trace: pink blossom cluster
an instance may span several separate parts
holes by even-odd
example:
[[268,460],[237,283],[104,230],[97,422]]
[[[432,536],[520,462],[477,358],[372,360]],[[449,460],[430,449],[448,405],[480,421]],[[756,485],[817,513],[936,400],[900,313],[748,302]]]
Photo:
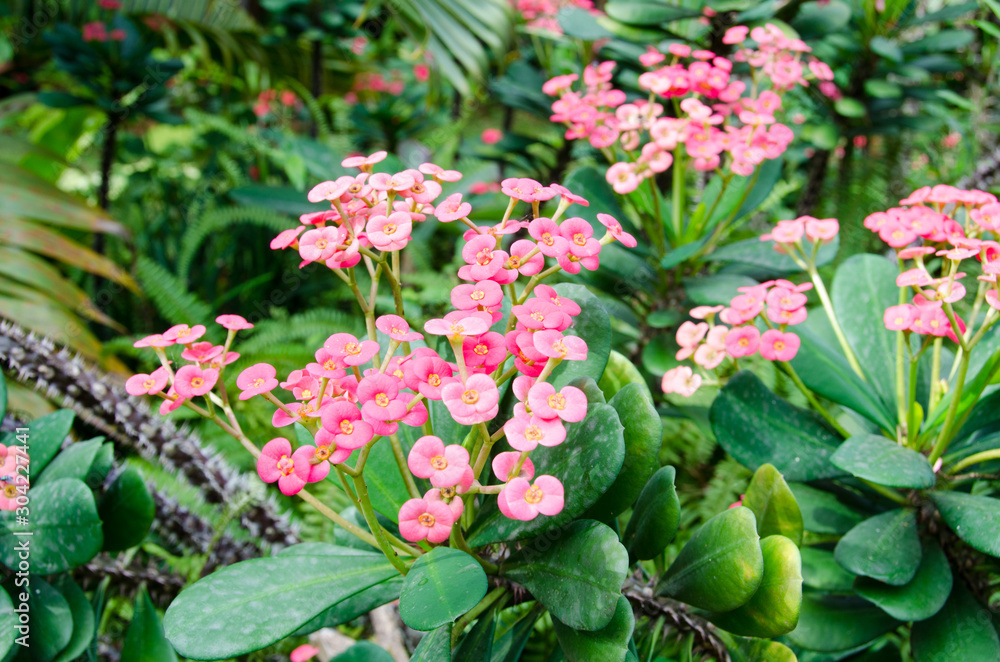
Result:
[[126,32],[122,29],[114,29],[108,30],[108,25],[100,21],[95,21],[82,25],[82,35],[85,42],[95,41],[100,42],[116,41],[121,42],[126,39]]
[[0,443],[0,511],[13,511],[27,504],[26,496],[28,485],[27,472],[26,468],[29,463],[29,457],[22,446],[18,445],[8,446]]
[[[552,105],[552,121],[567,124],[567,140],[587,138],[594,148],[614,150],[607,154],[614,160],[605,177],[619,194],[632,193],[643,181],[671,167],[679,144],[698,170],[717,170],[726,156],[729,170],[740,175],[750,175],[761,162],[781,156],[794,137],[792,130],[777,121],[776,114],[781,109],[783,93],[797,85],[807,86],[810,79],[832,80],[830,68],[816,59],[803,66],[802,56],[810,50],[802,41],[786,38],[774,25],[761,28],[733,27],[726,34],[726,43],[743,44],[749,31],[757,47],[740,47],[732,59],[750,64],[755,82],[747,96],[747,84],[732,77],[733,62],[708,50],[693,50],[685,44],[672,44],[666,54],[650,49],[639,58],[648,71],[639,76],[639,88],[650,92],[650,99],[626,103],[626,93],[611,84],[615,62],[603,62],[587,66],[583,73],[583,91],[574,91],[577,74],[558,75],[545,83],[542,91],[558,98]],[[664,105],[654,101],[656,97],[679,100],[677,117],[666,116]],[[770,80],[771,89],[760,89],[760,80]]]
[[[1000,243],[996,239],[1000,230],[1000,204],[994,195],[980,190],[963,190],[947,185],[919,188],[900,202],[901,206],[869,215],[863,223],[896,251],[902,267],[896,282],[899,287],[912,289],[914,295],[911,303],[892,306],[885,311],[884,322],[888,329],[939,337],[947,337],[956,343],[955,323],[960,334],[966,333],[966,322],[950,307],[966,297],[967,291],[962,279],[968,275],[960,269],[962,261],[973,257],[981,263],[982,274],[977,279],[985,284],[979,290],[987,304],[1000,311],[997,276],[1000,271]],[[940,275],[932,275],[924,261],[929,254],[943,259]],[[913,267],[903,268],[912,259]]]
[[[420,333],[400,314],[376,315],[368,308],[370,339],[335,332],[313,353],[316,359],[279,381],[275,367],[263,362],[244,369],[236,379],[240,401],[259,396],[275,406],[271,424],[278,429],[298,422],[313,434],[315,443],[296,445],[284,436],[265,443],[258,456],[258,475],[266,482],[275,482],[285,495],[328,476],[331,466],[345,462],[354,452],[386,435],[394,440],[401,425],[420,429],[429,419],[426,401],[438,400],[457,423],[478,428],[487,439],[486,425],[500,414],[500,386],[510,379],[517,401],[512,418],[500,427],[514,451],[498,454],[491,465],[500,485],[479,482],[493,442],[472,448],[425,433],[412,447],[405,463],[415,477],[430,480],[433,489],[404,503],[399,513],[400,532],[408,541],[444,542],[464,509],[462,493],[497,494],[501,512],[520,521],[558,513],[563,507],[563,485],[556,476],[536,475],[529,455],[538,446],[555,446],[566,440],[566,424],[582,421],[588,411],[584,392],[568,385],[557,390],[547,379],[560,362],[586,360],[587,342],[569,332],[582,308],[540,280],[559,271],[574,273],[598,268],[602,247],[616,240],[633,247],[637,242],[609,214],[596,215],[606,231],[600,238],[586,219],[563,216],[573,204],[586,206],[590,203],[557,183],[546,186],[530,178],[506,178],[500,188],[510,199],[504,218],[493,226],[478,226],[468,218],[472,208],[458,193],[443,198],[443,185],[458,180],[462,174],[429,163],[398,173],[373,173],[373,166],[387,154],[348,157],[342,165],[362,172],[318,184],[307,195],[312,202],[329,201],[331,209],[303,215],[297,228],[282,232],[271,244],[272,248],[297,250],[303,265],[319,261],[349,283],[346,271],[360,264],[377,281],[375,265],[399,286],[398,252],[409,244],[413,225],[433,216],[439,221],[465,223],[458,284],[451,290],[452,311],[424,323]],[[164,410],[172,410],[196,395],[225,406],[225,388],[214,362],[227,354],[231,337],[224,347],[197,342],[206,328],[181,326],[136,343],[156,348],[163,365],[159,370],[129,379],[129,393],[156,394],[165,399]],[[163,348],[184,344],[183,358],[193,362],[173,374]],[[451,360],[427,345],[411,349],[409,344],[438,336],[451,350]],[[516,220],[512,212],[519,203],[532,205],[532,221]],[[504,321],[505,299],[509,303],[510,317]],[[389,339],[379,344],[375,330]]]
[[[732,299],[729,306],[700,306],[691,310],[690,316],[699,322],[686,321],[677,329],[676,338],[679,348],[675,358],[681,361],[691,358],[697,366],[706,371],[715,370],[727,357],[736,360],[758,353],[769,361],[791,361],[800,347],[800,337],[787,329],[807,320],[807,292],[814,287],[812,283],[796,284],[787,280],[779,279],[737,289],[740,293]],[[774,241],[776,250],[794,257],[805,256],[804,237],[816,247],[831,240],[839,233],[839,224],[836,219],[821,219],[805,216],[792,220],[779,222],[771,232],[761,236],[761,240]],[[705,380],[689,366],[678,366],[665,373],[661,384],[663,391],[691,397]],[[768,328],[761,333],[757,322]],[[721,323],[715,323],[716,316]]]
[[595,9],[593,0],[511,0],[511,4],[527,23],[528,27],[547,31],[561,36],[563,32],[557,18],[558,11],[566,7],[575,7],[587,10],[595,14],[602,13]]
[[262,118],[271,113],[278,107],[275,102],[279,102],[281,107],[291,108],[297,107],[302,104],[295,93],[289,90],[280,91],[273,89],[262,90],[258,95],[257,100],[253,107],[253,112],[258,118]]

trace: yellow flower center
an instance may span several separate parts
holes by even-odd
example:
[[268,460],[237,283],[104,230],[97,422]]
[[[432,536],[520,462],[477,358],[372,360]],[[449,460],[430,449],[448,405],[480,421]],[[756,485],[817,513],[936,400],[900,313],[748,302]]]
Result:
[[312,398],[312,391],[309,389],[302,389],[300,397],[302,399],[308,399]]
[[443,498],[454,498],[457,493],[455,487],[451,487],[441,488],[441,494]]
[[424,513],[418,517],[419,523],[426,527],[430,528],[435,525],[435,520],[434,516],[429,513]]
[[547,401],[548,404],[552,409],[561,410],[565,409],[566,402],[564,396],[560,393],[556,393],[548,396]]
[[492,260],[492,251],[489,249],[484,249],[478,252],[476,258],[478,264],[481,266],[485,266],[489,264]]
[[343,351],[348,354],[358,354],[361,352],[361,348],[359,344],[355,342],[349,342],[344,346]]
[[550,233],[544,233],[541,238],[543,243],[551,247],[554,243],[554,239]]
[[441,456],[436,456],[431,459],[430,463],[432,467],[437,470],[443,470],[448,467],[448,463],[445,457]]
[[537,504],[543,499],[544,494],[541,488],[536,485],[532,485],[524,494],[524,500],[530,504]]
[[339,428],[343,434],[352,434],[354,430],[354,426],[350,420],[344,419],[339,423]]
[[552,346],[554,350],[558,352],[560,355],[565,356],[568,354],[568,349],[566,346],[561,340],[557,340]]
[[321,250],[325,249],[327,245],[327,240],[323,238],[319,238],[315,243],[316,248],[317,248]]
[[470,298],[475,301],[481,301],[485,296],[485,292],[476,288],[470,295]]
[[544,315],[541,313],[537,311],[531,313],[530,317],[534,320],[540,322],[544,321]]
[[586,237],[581,233],[576,233],[573,237],[574,243],[579,246],[584,246],[586,243]]
[[321,461],[329,459],[330,453],[330,447],[321,445],[316,448],[314,454],[317,459]]
[[479,399],[479,393],[475,390],[467,390],[462,393],[461,399],[463,403],[471,405],[476,403]]
[[143,384],[143,388],[148,390],[148,389],[152,388],[155,384],[155,379],[151,378],[144,380]]
[[737,344],[741,347],[747,347],[749,344],[749,339],[745,337],[739,339]]
[[262,378],[256,378],[252,383],[252,387],[254,388],[258,388],[262,386],[265,382],[266,381]]
[[388,235],[393,234],[397,230],[397,226],[392,223],[387,223],[383,228],[383,233]]
[[378,406],[383,407],[387,407],[390,402],[389,397],[384,393],[378,393],[375,398],[375,402]]
[[521,265],[521,261],[520,257],[516,256],[511,256],[508,261],[508,267],[514,269],[518,269]]
[[486,345],[482,344],[478,344],[474,349],[474,353],[478,355],[486,355],[490,349]]
[[277,461],[277,467],[282,474],[286,476],[290,475],[294,469],[294,464],[292,460],[289,456],[284,455]]
[[204,379],[200,377],[196,377],[191,380],[190,385],[195,388],[200,388],[204,383]]
[[428,384],[433,387],[437,387],[441,384],[441,380],[438,374],[429,374],[427,380]]
[[774,343],[773,347],[775,351],[781,351],[785,348],[786,344],[782,341],[778,341]]
[[538,426],[534,425],[530,425],[526,427],[524,435],[526,439],[537,442],[544,438],[544,434]]

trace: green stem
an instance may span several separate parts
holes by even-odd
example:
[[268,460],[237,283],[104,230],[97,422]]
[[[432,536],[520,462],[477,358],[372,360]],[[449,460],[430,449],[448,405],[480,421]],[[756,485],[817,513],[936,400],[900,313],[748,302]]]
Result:
[[908,436],[908,412],[906,395],[907,393],[906,386],[905,353],[906,349],[905,345],[906,341],[904,331],[897,331],[896,366],[896,392],[897,402],[898,424],[901,428],[907,428],[906,430],[900,430],[897,438],[900,443]]
[[934,340],[932,354],[931,379],[931,386],[928,407],[929,412],[934,410],[940,399],[941,395],[940,380],[941,358],[941,354],[943,343],[943,338],[939,337]]
[[942,456],[951,440],[952,428],[960,402],[969,362],[969,354],[965,353],[962,358],[947,414],[939,436],[935,442],[928,460],[932,465]]
[[828,315],[832,328],[851,367],[863,381],[867,381],[859,363],[850,346],[835,314],[832,302],[821,278],[814,264],[808,264],[807,269],[819,297]]
[[948,473],[954,474],[974,464],[997,459],[1000,459],[1000,449],[993,449],[991,450],[983,451],[969,456],[958,462],[949,468]]
[[[666,242],[665,233],[663,225],[661,204],[659,191],[656,185],[654,176],[648,179],[650,193],[653,199],[654,217],[650,234],[650,238],[653,242],[660,256],[663,256],[666,252]],[[678,245],[678,239],[676,236],[674,240],[674,245]]]
[[408,467],[406,457],[404,456],[402,446],[397,434],[391,434],[389,437],[397,467],[412,498],[420,498],[421,495],[415,483],[413,476]]
[[458,638],[469,624],[477,618],[492,605],[502,597],[506,591],[506,587],[497,587],[490,592],[471,610],[458,619],[452,631],[452,646],[456,645]]
[[865,485],[874,491],[897,503],[905,505],[907,503],[905,497],[890,489],[872,482],[864,479],[860,479]]
[[826,421],[840,434],[846,439],[851,436],[836,420],[820,403],[812,392],[805,385],[792,367],[789,362],[779,362],[795,384],[804,395],[807,400]]
[[[394,549],[388,539],[386,532],[378,521],[370,500],[367,485],[362,474],[353,478],[358,506],[368,525],[373,534],[378,547],[397,570],[403,575],[407,575],[408,569]],[[363,448],[358,464],[363,466],[362,462],[366,457],[372,446],[372,441]]]
[[685,170],[683,154],[681,150],[676,150],[672,171],[672,225],[675,245],[683,233],[683,210],[685,199]]
[[907,437],[907,446],[914,447],[916,443],[919,432],[919,425],[916,419],[916,391],[918,379],[919,359],[919,354],[913,357],[910,361],[910,374],[908,400]]

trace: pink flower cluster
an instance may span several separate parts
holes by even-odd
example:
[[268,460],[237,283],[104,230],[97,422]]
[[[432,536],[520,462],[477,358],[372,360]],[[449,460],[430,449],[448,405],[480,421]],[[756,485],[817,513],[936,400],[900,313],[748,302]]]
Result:
[[567,7],[578,7],[589,11],[594,14],[601,14],[594,7],[593,0],[511,0],[511,3],[526,21],[529,27],[550,32],[560,36],[564,33],[556,17],[560,9]]
[[[966,297],[967,291],[962,279],[967,275],[961,268],[961,262],[972,257],[980,262],[983,274],[978,277],[985,285],[979,289],[980,295],[992,309],[1000,310],[1000,302],[997,275],[1000,271],[1000,243],[996,239],[1000,230],[1000,204],[994,195],[980,190],[963,190],[947,185],[920,188],[900,202],[901,206],[868,215],[863,224],[896,250],[902,266],[912,260],[913,267],[902,269],[896,281],[899,287],[913,289],[912,303],[893,306],[886,310],[883,321],[888,329],[958,340],[949,312],[963,335],[966,331],[966,322],[950,307]],[[933,276],[924,262],[929,254],[943,259],[940,275]]]
[[13,511],[28,504],[26,495],[28,489],[27,468],[29,462],[29,456],[21,445],[6,446],[0,442],[0,511]]
[[114,29],[108,30],[108,26],[103,22],[99,21],[95,21],[82,25],[82,35],[85,42],[95,41],[100,42],[116,41],[121,42],[126,39],[126,32],[122,29]]
[[[239,315],[220,315],[215,321],[228,331],[228,338],[225,345],[215,345],[208,341],[198,341],[207,331],[204,325],[190,326],[186,324],[175,325],[161,334],[150,335],[133,343],[136,348],[148,347],[155,349],[162,366],[149,374],[139,373],[126,380],[126,391],[134,396],[157,395],[164,400],[160,408],[161,415],[172,412],[194,397],[208,397],[218,382],[222,369],[237,360],[240,355],[228,349],[237,331],[254,327]],[[173,362],[167,359],[165,349],[174,346],[182,347],[179,358],[189,362],[175,371],[172,367]]]
[[257,100],[253,107],[253,112],[258,118],[262,118],[273,112],[279,107],[275,105],[276,101],[280,102],[280,106],[288,108],[294,108],[302,105],[295,93],[289,90],[285,90],[280,92],[274,89],[262,90],[258,95]]
[[[732,77],[733,62],[706,50],[694,50],[683,44],[671,44],[668,55],[651,49],[639,58],[648,70],[639,76],[639,88],[650,92],[650,99],[626,103],[626,93],[611,84],[615,62],[601,62],[584,68],[582,92],[571,89],[578,79],[576,73],[558,76],[546,82],[542,91],[558,98],[552,105],[552,121],[567,124],[567,140],[587,138],[593,147],[604,150],[614,162],[605,176],[618,194],[632,193],[643,181],[671,167],[679,144],[698,170],[717,170],[726,156],[731,172],[748,176],[763,161],[780,157],[794,137],[791,129],[776,120],[784,92],[797,85],[807,86],[809,79],[829,80],[833,76],[828,66],[814,59],[804,67],[801,56],[810,50],[803,42],[786,38],[775,26],[761,28],[733,27],[726,33],[726,43],[743,44],[749,30],[757,48],[741,47],[732,58],[751,65],[755,81],[771,80],[771,89],[759,91],[756,83],[747,97],[747,84]],[[656,97],[679,100],[680,116],[666,117],[664,105],[653,101]]]

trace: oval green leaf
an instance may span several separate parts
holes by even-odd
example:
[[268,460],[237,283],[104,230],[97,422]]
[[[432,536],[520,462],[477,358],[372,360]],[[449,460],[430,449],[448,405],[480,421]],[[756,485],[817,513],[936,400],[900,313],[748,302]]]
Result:
[[630,560],[649,560],[660,554],[676,536],[680,517],[680,504],[674,483],[676,474],[674,467],[666,466],[656,472],[645,485],[636,502],[631,516],[624,532],[622,540],[629,553]]
[[618,417],[624,428],[625,457],[620,471],[614,482],[583,517],[607,521],[630,508],[649,479],[659,466],[659,454],[662,441],[662,423],[646,384],[631,383],[622,388],[608,403],[618,413]]
[[787,480],[808,481],[840,476],[844,473],[828,461],[840,442],[840,438],[826,426],[819,415],[797,407],[776,396],[750,371],[741,371],[735,375],[719,393],[710,411],[712,428],[721,446],[739,462],[753,470],[770,461]]
[[150,599],[144,585],[136,596],[134,613],[126,634],[121,655],[121,662],[177,662],[177,656],[169,641],[165,638],[163,626],[160,617]]
[[562,526],[581,515],[603,495],[614,482],[622,467],[625,455],[624,429],[614,408],[609,405],[593,404],[588,406],[588,415],[582,422],[567,424],[567,439],[556,447],[539,447],[531,453],[537,475],[551,475],[565,482],[572,481],[572,489],[567,489],[563,511],[554,517],[539,516],[528,522],[512,520],[501,514],[494,498],[488,499],[467,535],[470,545],[475,547],[495,542],[519,540]]
[[42,471],[57,453],[71,428],[75,415],[72,410],[64,409],[51,413],[28,424],[28,433],[32,474],[39,477]]
[[451,662],[451,625],[447,624],[425,635],[421,640],[411,657],[410,662]]
[[29,602],[30,613],[28,659],[43,662],[51,661],[70,643],[73,631],[72,615],[69,604],[62,594],[38,576],[32,575],[29,586],[22,588],[7,587],[14,591],[29,590],[31,595]]
[[370,554],[344,547],[346,555],[333,559],[328,554],[312,555],[290,554],[250,560],[226,567],[188,587],[170,605],[164,617],[165,635],[180,655],[197,660],[223,659],[258,650],[287,636],[331,606],[395,575],[397,570],[380,554]]
[[925,541],[923,545],[921,563],[915,576],[910,582],[902,586],[893,586],[865,577],[859,577],[854,584],[854,589],[857,594],[875,604],[891,616],[902,621],[920,621],[932,617],[943,607],[951,592],[953,579],[947,558],[939,545],[932,541]]
[[910,509],[895,509],[870,518],[851,529],[838,543],[835,549],[835,558],[840,565],[855,574],[873,578],[894,586],[902,586],[913,579],[921,562],[921,549],[915,512]]
[[[81,480],[73,479],[62,479],[29,490],[31,515],[28,525],[17,524],[11,511],[4,512],[0,518],[0,560],[9,567],[17,567],[18,559],[17,545],[30,539],[32,571],[41,574],[53,574],[73,568],[88,562],[100,551],[103,539],[101,525],[92,493]],[[31,531],[31,536],[17,534]]]
[[553,371],[549,381],[558,389],[581,377],[596,378],[604,372],[610,354],[612,335],[610,319],[599,299],[583,285],[567,283],[561,283],[553,286],[559,296],[567,298],[578,304],[582,309],[580,314],[573,318],[573,323],[565,334],[581,337],[587,344],[587,359],[582,361],[564,361]]
[[63,597],[69,606],[72,618],[73,630],[70,641],[52,662],[68,662],[75,660],[83,654],[96,635],[96,626],[93,608],[85,593],[73,580],[68,574],[58,575],[51,584]]
[[17,624],[17,616],[14,611],[14,607],[10,595],[0,586],[0,634],[0,659],[6,659],[9,652],[15,645],[15,638],[21,634],[14,629]]
[[57,480],[67,478],[72,478],[83,480],[87,477],[91,466],[103,442],[103,437],[86,441],[73,443],[59,453],[33,483],[33,487],[38,487]]
[[995,557],[1000,557],[1000,518],[1000,500],[958,492],[950,492],[934,491],[931,496],[943,519],[961,539],[977,550]]
[[550,531],[534,539],[512,554],[501,566],[501,574],[525,587],[561,622],[573,629],[595,631],[605,627],[614,615],[621,589],[628,571],[628,556],[617,535],[610,527],[592,520],[579,520],[562,529]]
[[789,486],[794,495],[802,513],[805,530],[817,533],[843,534],[862,521],[865,517],[842,502],[833,494],[801,483],[791,483]]
[[830,458],[833,464],[857,477],[888,487],[923,489],[931,487],[936,483],[936,477],[926,457],[920,453],[902,446],[884,437],[869,434],[854,436],[845,441]]
[[792,632],[797,625],[802,597],[802,565],[798,548],[792,540],[780,535],[773,535],[761,540],[760,544],[764,562],[763,578],[758,589],[747,603],[730,612],[713,615],[711,620],[719,626],[735,634],[752,637],[771,638]]
[[642,384],[649,391],[648,387],[640,371],[627,357],[616,351],[612,350],[609,356],[609,360],[602,377],[598,383],[606,398],[610,398],[627,385],[633,383]]
[[796,545],[800,545],[804,528],[802,514],[793,494],[782,476],[772,464],[764,464],[755,473],[743,499],[743,504],[755,514],[758,534],[763,539],[773,535],[781,535],[791,540]]
[[900,623],[870,603],[854,596],[839,596],[805,593],[803,598],[798,627],[786,636],[790,642],[809,650],[827,652],[842,651],[860,646],[897,627]]
[[592,662],[598,660],[602,662],[622,662],[626,656],[635,625],[635,619],[630,602],[624,595],[620,595],[611,621],[602,629],[594,631],[582,631],[574,629],[553,618],[553,625],[561,647],[566,657],[567,662]]
[[745,507],[736,507],[712,517],[694,534],[668,569],[655,592],[660,595],[668,595],[699,608],[719,612],[730,611],[748,602],[760,585],[763,575],[764,563],[753,513]]
[[119,475],[101,497],[98,510],[102,523],[104,542],[103,549],[109,551],[120,551],[137,545],[144,539],[155,516],[155,505],[142,476],[135,468],[128,467]]
[[1000,642],[989,611],[983,608],[965,587],[961,581],[957,581],[947,602],[936,616],[914,625],[911,636],[912,651],[916,662],[969,662],[983,660],[1000,660]]
[[810,588],[839,593],[848,593],[852,591],[856,575],[845,570],[835,561],[834,552],[814,547],[803,547],[800,551],[802,562],[803,583]]
[[421,631],[429,631],[451,622],[474,607],[487,593],[487,578],[480,564],[470,555],[460,550],[444,547],[438,547],[428,553],[418,557],[405,578],[400,597],[400,617],[411,628]]

